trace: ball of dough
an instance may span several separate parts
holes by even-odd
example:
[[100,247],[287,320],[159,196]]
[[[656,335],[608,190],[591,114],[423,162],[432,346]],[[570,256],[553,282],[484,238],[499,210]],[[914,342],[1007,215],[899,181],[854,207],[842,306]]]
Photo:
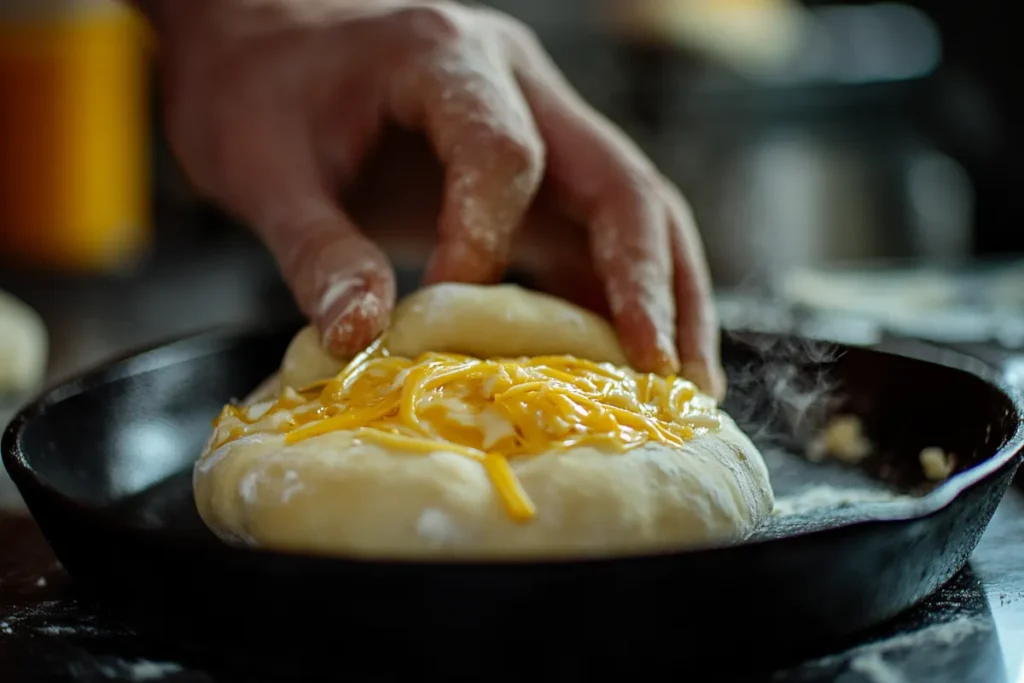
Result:
[[195,471],[195,495],[200,515],[217,535],[232,542],[284,551],[386,558],[458,558],[547,557],[614,554],[721,544],[745,538],[774,507],[766,466],[754,446],[727,417],[719,433],[695,438],[679,451],[653,442],[622,454],[611,454],[585,447],[510,462],[538,512],[530,522],[519,523],[510,519],[481,463],[453,453],[407,454],[353,440],[352,432],[335,432],[287,446],[280,435],[253,435],[225,445],[202,458]]
[[391,326],[386,335],[386,346],[392,354],[411,358],[428,351],[458,353],[485,358],[556,355],[571,355],[593,361],[625,366],[628,362],[613,327],[599,315],[558,298],[510,284],[487,286],[459,284],[442,284],[422,289],[403,300],[396,308]]
[[[214,449],[209,445],[193,472],[196,507],[209,527],[223,539],[272,549],[341,555],[418,558],[554,557],[635,552],[726,543],[744,538],[771,512],[774,502],[767,469],[756,447],[724,413],[720,431],[695,437],[679,450],[652,442],[624,453],[607,453],[588,446],[509,461],[537,512],[526,524],[511,520],[481,463],[451,452],[407,453],[356,440],[353,433],[340,430],[288,445],[281,434],[252,434]],[[426,351],[444,351],[488,358],[564,354],[625,365],[625,356],[609,323],[565,301],[512,286],[437,285],[417,292],[398,305],[384,343],[393,354],[412,357]],[[301,386],[336,373],[343,365],[322,351],[317,335],[308,328],[299,333],[284,357],[280,377],[249,398],[255,412],[265,411],[273,386]]]
[[20,393],[32,390],[43,381],[46,373],[49,347],[48,333],[40,316],[28,306],[11,295],[0,291],[0,393]]
[[337,359],[327,352],[322,345],[319,333],[313,326],[308,326],[299,331],[287,348],[279,372],[281,385],[298,389],[322,379],[336,375],[344,366],[347,359]]
[[[627,360],[613,327],[600,316],[561,299],[508,284],[492,286],[446,283],[426,287],[403,299],[395,309],[385,340],[387,349],[394,355],[413,358],[427,351],[457,353],[481,357],[507,357],[551,355],[568,355],[625,366]],[[335,359],[322,346],[315,328],[308,327],[299,332],[287,350],[280,369],[283,385],[298,388],[338,373],[349,359]]]

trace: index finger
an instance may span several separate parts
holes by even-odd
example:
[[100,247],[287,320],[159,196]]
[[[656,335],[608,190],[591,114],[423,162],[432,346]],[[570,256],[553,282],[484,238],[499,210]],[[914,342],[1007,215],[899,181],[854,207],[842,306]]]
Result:
[[663,194],[669,207],[670,240],[674,265],[674,285],[676,304],[676,336],[681,364],[681,374],[696,383],[706,392],[719,400],[723,400],[726,390],[725,375],[721,365],[719,323],[713,300],[711,280],[698,231],[687,203],[675,188],[666,184]]
[[501,278],[509,262],[514,234],[537,192],[544,171],[544,148],[527,104],[512,73],[495,46],[483,36],[469,32],[454,36],[447,45],[434,46],[418,56],[418,64],[408,73],[401,74],[393,104],[393,112],[402,123],[424,129],[445,169],[444,199],[439,222],[439,243],[428,266],[427,281],[495,282]]
[[540,48],[531,44],[528,38],[511,35],[520,64],[518,75],[536,116],[537,124],[549,146],[549,180],[563,207],[588,224],[595,266],[604,284],[612,318],[632,365],[638,370],[666,374],[676,373],[679,367],[675,341],[675,315],[672,258],[667,209],[660,196],[659,180],[640,151],[619,131],[589,107],[572,90]]
[[679,368],[674,339],[675,310],[672,285],[673,271],[667,215],[665,209],[653,193],[634,187],[632,183],[619,181],[595,202],[589,225],[592,258],[596,269],[603,283],[613,321],[634,367],[639,370],[667,375],[677,373]]
[[239,118],[230,129],[221,131],[218,144],[226,163],[211,191],[227,208],[251,224],[273,255],[302,312],[318,327],[324,346],[336,356],[349,357],[370,343],[386,325],[395,299],[394,276],[386,256],[356,228],[332,196],[315,161],[306,129],[285,115],[263,112]]

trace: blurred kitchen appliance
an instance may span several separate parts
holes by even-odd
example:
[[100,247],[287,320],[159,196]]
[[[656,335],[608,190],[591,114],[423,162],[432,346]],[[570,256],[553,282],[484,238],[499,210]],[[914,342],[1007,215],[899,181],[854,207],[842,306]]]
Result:
[[806,30],[808,15],[802,4],[794,0],[632,0],[628,2],[605,0],[604,4],[604,22],[617,34],[627,36],[637,41],[670,46],[684,46],[703,56],[755,77],[786,68],[794,55]]
[[679,184],[693,205],[718,283],[729,285],[766,285],[794,268],[870,258],[897,257],[946,262],[972,252],[974,236],[975,192],[970,168],[993,149],[991,130],[978,122],[986,106],[978,92],[963,88],[957,74],[941,67],[941,42],[937,27],[921,11],[895,2],[856,6],[826,6],[809,9],[799,43],[784,67],[741,76],[713,61],[696,62],[686,46],[626,39],[620,47],[628,72],[617,118],[631,123],[631,130],[666,174]]
[[943,344],[975,344],[1019,354],[1024,348],[1024,259],[974,259],[958,263],[926,266],[884,261],[849,265],[844,268],[796,269],[774,285],[778,299],[798,311],[811,314],[818,319],[857,321],[874,325],[878,330],[896,336],[927,340]]

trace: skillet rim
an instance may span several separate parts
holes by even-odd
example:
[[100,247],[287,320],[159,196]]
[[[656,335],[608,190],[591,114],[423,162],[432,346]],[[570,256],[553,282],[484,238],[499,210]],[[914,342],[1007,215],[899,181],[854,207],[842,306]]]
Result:
[[[413,569],[549,567],[569,568],[627,562],[640,562],[685,556],[709,556],[742,548],[754,550],[780,542],[810,542],[838,532],[854,533],[876,527],[910,522],[938,515],[964,493],[1012,465],[1024,452],[1024,396],[992,365],[960,351],[916,340],[886,339],[876,344],[858,346],[790,333],[733,329],[725,331],[733,342],[742,344],[744,335],[830,344],[839,350],[838,358],[850,349],[903,358],[912,362],[937,365],[970,375],[1002,393],[1016,415],[1016,428],[997,451],[967,471],[959,472],[928,493],[911,501],[898,501],[886,515],[874,510],[870,503],[862,518],[775,538],[746,540],[724,546],[656,550],[615,555],[583,555],[562,557],[489,559],[374,558],[252,548],[221,542],[225,551],[249,556],[256,561],[299,561]],[[51,406],[118,380],[156,370],[236,345],[246,337],[268,336],[285,331],[293,325],[277,323],[258,325],[228,325],[175,336],[114,356],[95,367],[43,388],[15,414],[0,438],[0,456],[19,493],[27,499],[25,487],[64,507],[76,508],[96,519],[102,519],[134,535],[144,534],[163,543],[203,549],[190,535],[157,528],[148,528],[116,519],[110,508],[86,504],[61,492],[33,468],[21,447],[22,432]]]

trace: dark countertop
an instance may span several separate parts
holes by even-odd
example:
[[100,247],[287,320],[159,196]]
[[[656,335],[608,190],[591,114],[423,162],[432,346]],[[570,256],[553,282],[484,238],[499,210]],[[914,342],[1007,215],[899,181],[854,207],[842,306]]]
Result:
[[[766,672],[761,680],[787,682],[895,683],[904,681],[1005,682],[1024,680],[1024,490],[1014,489],[1008,494],[967,567],[943,589],[909,613],[864,638],[859,645],[781,672]],[[215,324],[244,322],[294,313],[268,259],[260,250],[227,245],[203,251],[204,257],[188,263],[150,264],[134,275],[89,284],[25,278],[0,284],[35,305],[47,321],[52,335],[51,378],[61,378],[126,349]],[[8,482],[0,481],[0,520],[0,681],[155,681],[186,682],[266,679],[189,665],[162,646],[134,635],[129,628],[104,616],[83,598],[50,552],[34,523],[16,505]],[[0,424],[6,421],[14,402],[0,403]],[[251,664],[265,654],[245,653]],[[724,669],[714,680],[732,680]]]
[[[873,634],[852,649],[827,655],[786,671],[769,672],[756,680],[777,683],[890,683],[912,681],[963,683],[1011,683],[1024,674],[1024,533],[1024,492],[1014,489],[1005,499],[967,568],[922,605]],[[83,599],[51,553],[31,519],[21,515],[0,512],[0,545],[5,551],[0,559],[0,672],[4,681],[165,681],[169,683],[194,683],[232,680],[259,681],[272,679],[195,667],[177,659],[170,649],[134,635],[129,628],[109,619]],[[269,654],[246,653],[248,670]],[[730,680],[726,669],[717,680]]]

